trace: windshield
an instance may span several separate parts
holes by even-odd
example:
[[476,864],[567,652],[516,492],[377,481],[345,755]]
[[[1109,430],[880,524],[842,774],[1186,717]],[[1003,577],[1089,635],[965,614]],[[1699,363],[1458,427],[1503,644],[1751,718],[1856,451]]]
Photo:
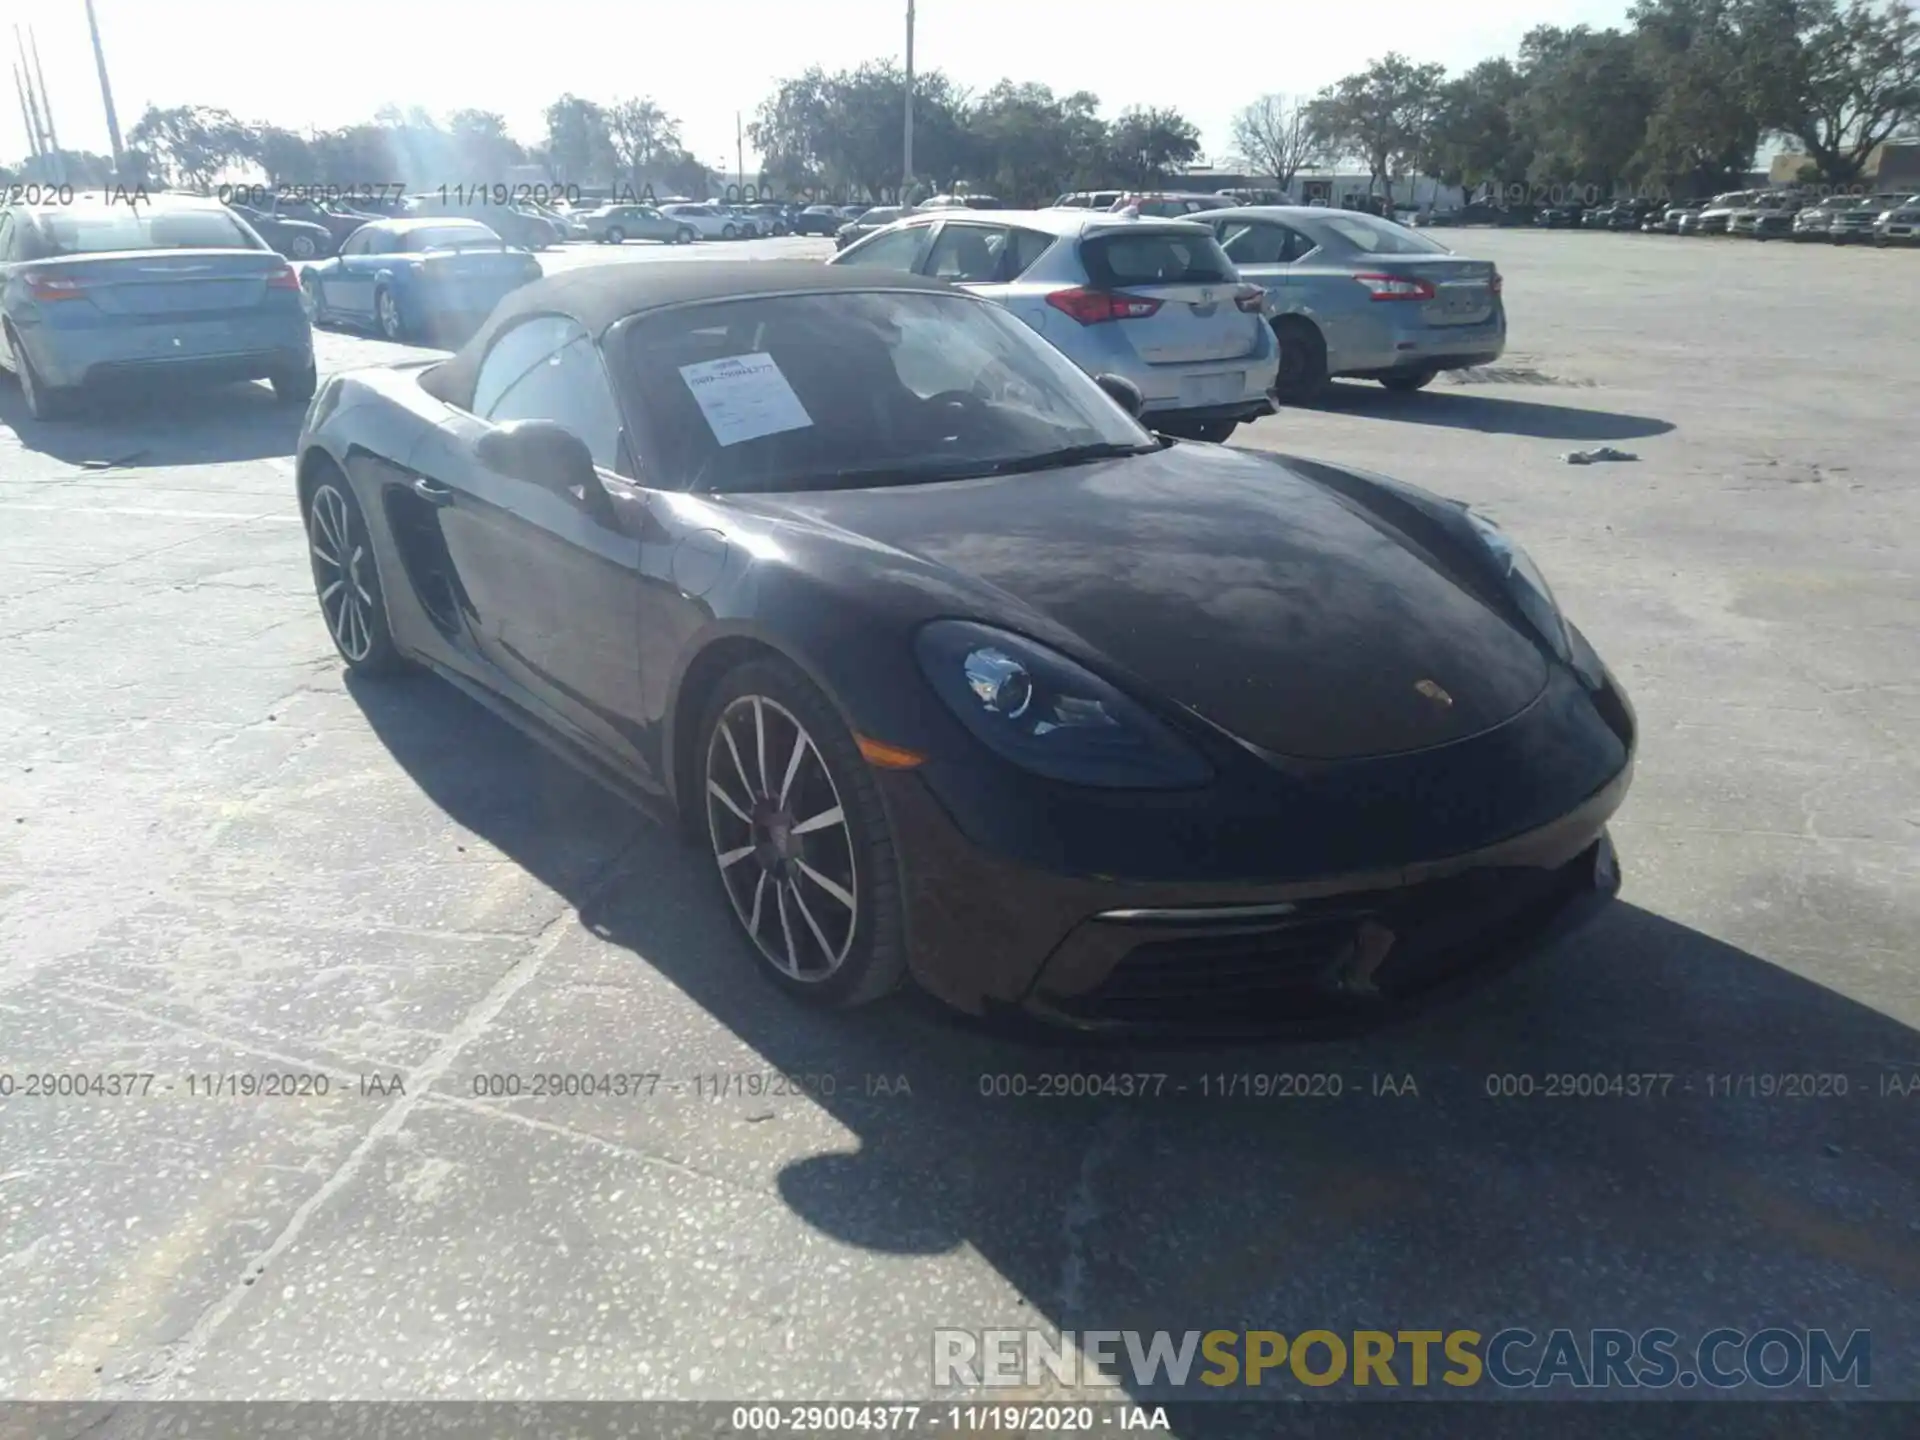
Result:
[[1147,449],[1153,440],[1080,370],[1005,310],[970,297],[937,293],[873,291],[740,299],[671,310],[635,326],[628,349],[634,410],[641,416],[643,464],[669,486],[732,492],[793,491],[935,480],[1038,464],[1062,451]]
[[50,251],[58,256],[156,249],[263,249],[226,210],[156,210],[149,206],[119,205],[98,210],[70,210],[49,212],[42,225]]
[[1342,214],[1316,219],[1315,224],[1335,233],[1353,248],[1369,254],[1409,255],[1450,253],[1447,247],[1394,222],[1358,213]]

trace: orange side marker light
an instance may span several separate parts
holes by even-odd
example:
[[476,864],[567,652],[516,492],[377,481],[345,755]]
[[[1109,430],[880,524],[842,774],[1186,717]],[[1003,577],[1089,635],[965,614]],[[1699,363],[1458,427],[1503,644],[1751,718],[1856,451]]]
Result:
[[903,770],[915,768],[924,763],[926,757],[919,753],[856,734],[854,738],[863,757],[876,768],[891,770]]

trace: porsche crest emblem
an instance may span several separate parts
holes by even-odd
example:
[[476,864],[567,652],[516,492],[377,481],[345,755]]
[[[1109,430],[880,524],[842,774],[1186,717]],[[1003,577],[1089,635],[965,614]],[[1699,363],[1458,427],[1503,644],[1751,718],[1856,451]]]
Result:
[[1450,708],[1453,704],[1453,697],[1435,681],[1423,678],[1415,683],[1414,688],[1420,694],[1445,709]]

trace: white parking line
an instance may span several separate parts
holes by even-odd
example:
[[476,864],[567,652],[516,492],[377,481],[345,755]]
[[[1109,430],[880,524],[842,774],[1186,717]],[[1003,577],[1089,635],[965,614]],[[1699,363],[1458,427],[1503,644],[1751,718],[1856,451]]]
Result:
[[87,515],[107,515],[228,521],[257,521],[299,525],[303,522],[300,516],[278,513],[243,513],[180,509],[69,505],[43,505],[7,502],[0,502],[0,511],[17,511]]

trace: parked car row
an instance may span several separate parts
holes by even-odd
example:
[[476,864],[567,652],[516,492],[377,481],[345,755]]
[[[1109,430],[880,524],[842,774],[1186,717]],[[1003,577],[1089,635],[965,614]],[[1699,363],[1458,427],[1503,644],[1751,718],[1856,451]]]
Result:
[[1441,371],[1489,364],[1505,350],[1506,326],[1501,275],[1492,263],[1470,259],[1396,222],[1357,212],[1306,206],[1232,206],[1166,218],[1129,206],[1114,210],[1061,204],[1037,211],[869,211],[870,232],[846,238],[830,264],[904,271],[940,279],[998,301],[1097,379],[1123,381],[1139,398],[1139,412],[1166,434],[1218,442],[1269,409],[1271,400],[1311,400],[1336,376],[1367,378],[1404,393],[1426,387]]
[[1727,192],[1708,199],[1661,206],[1649,201],[1620,201],[1604,206],[1561,205],[1538,210],[1532,223],[1543,228],[1578,228],[1683,235],[1727,235],[1761,240],[1790,239],[1798,242],[1912,244],[1920,237],[1920,195],[1836,196],[1818,198],[1785,189]]

